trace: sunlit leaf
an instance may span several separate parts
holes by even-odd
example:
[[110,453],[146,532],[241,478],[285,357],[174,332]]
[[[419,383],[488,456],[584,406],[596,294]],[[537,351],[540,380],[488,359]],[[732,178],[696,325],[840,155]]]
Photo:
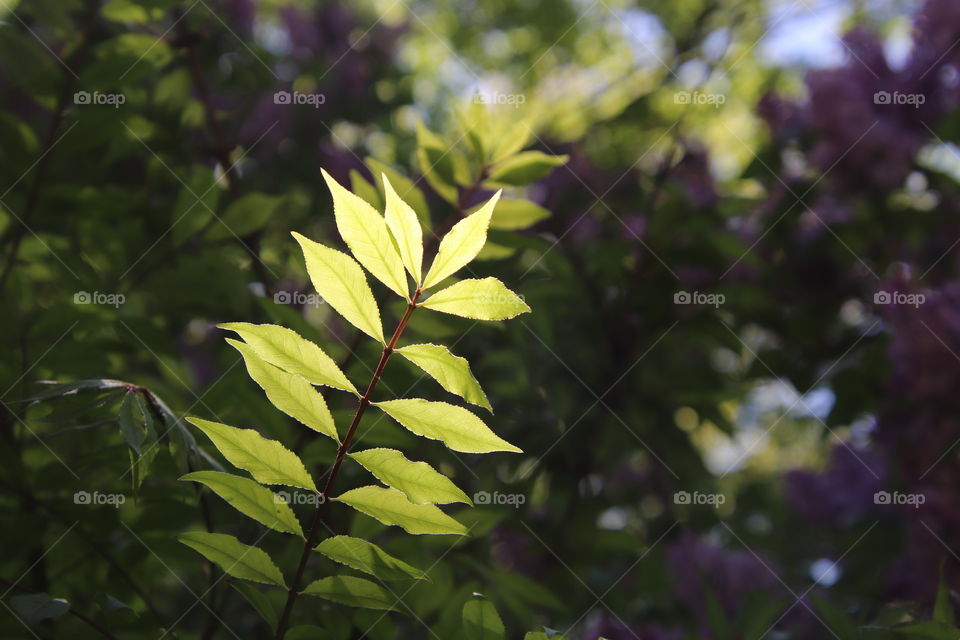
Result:
[[333,576],[320,579],[310,584],[302,592],[307,595],[312,595],[349,606],[381,610],[393,610],[398,600],[385,589],[374,583],[364,579],[351,576]]
[[196,471],[183,476],[179,480],[199,482],[206,486],[237,510],[273,530],[289,533],[303,537],[303,532],[300,524],[291,508],[273,492],[250,479],[222,472],[210,471]]
[[488,278],[462,280],[436,293],[421,304],[424,308],[478,320],[505,320],[531,311],[530,307],[516,294],[508,289],[497,278]]
[[501,193],[500,190],[476,212],[468,216],[456,224],[441,240],[437,254],[421,286],[425,290],[437,284],[471,262],[481,250],[486,241],[489,223],[493,212]]
[[356,259],[379,280],[400,296],[405,297],[409,295],[408,284],[401,258],[394,245],[384,217],[367,202],[343,187],[332,178],[326,171],[321,171],[333,197],[335,217],[338,230]]
[[412,579],[422,579],[426,576],[422,571],[394,557],[376,545],[359,538],[342,535],[327,538],[314,549],[334,561],[374,576],[384,581]]
[[374,404],[385,412],[410,431],[426,438],[443,441],[450,449],[468,453],[486,453],[496,451],[521,452],[520,449],[500,438],[478,417],[464,408],[441,402],[435,402],[422,399],[398,399]]
[[255,430],[241,429],[202,419],[190,417],[186,419],[206,434],[217,448],[232,465],[249,472],[260,483],[286,485],[316,491],[316,486],[298,456],[276,441],[266,439]]
[[384,448],[376,448],[350,454],[352,458],[373,474],[379,481],[403,492],[412,503],[419,504],[445,504],[458,502],[472,504],[469,498],[446,476],[438,472],[426,463],[409,461],[400,451]]
[[444,513],[437,506],[430,504],[419,505],[411,503],[401,491],[395,489],[372,486],[364,486],[344,493],[335,499],[346,504],[386,525],[400,527],[409,533],[417,535],[426,534],[443,535],[447,534],[466,535],[467,529],[463,525]]
[[231,535],[202,532],[186,532],[177,537],[180,542],[192,548],[222,569],[227,574],[237,578],[284,587],[285,585],[281,572],[266,553],[259,548],[243,544]]
[[290,373],[300,375],[313,385],[323,385],[357,394],[357,390],[334,361],[320,347],[291,330],[277,325],[267,324],[258,325],[246,323],[224,323],[218,327],[236,332],[260,358]]
[[477,381],[472,374],[468,361],[464,358],[453,355],[445,346],[430,344],[415,344],[398,349],[395,351],[416,365],[433,377],[445,390],[460,396],[468,402],[485,408],[492,411],[488,399]]
[[422,274],[423,248],[423,231],[417,216],[413,209],[397,195],[387,176],[383,174],[382,179],[386,196],[385,212],[384,216],[388,227],[397,244],[402,262],[418,284],[421,282]]
[[294,232],[293,234],[303,250],[309,275],[317,291],[325,301],[353,325],[368,335],[384,344],[384,339],[379,309],[360,266],[354,259],[343,253],[322,245]]
[[289,373],[263,360],[245,343],[228,338],[226,341],[240,352],[244,359],[249,376],[265,391],[270,402],[280,410],[313,430],[338,440],[338,436],[333,418],[322,395],[303,377]]

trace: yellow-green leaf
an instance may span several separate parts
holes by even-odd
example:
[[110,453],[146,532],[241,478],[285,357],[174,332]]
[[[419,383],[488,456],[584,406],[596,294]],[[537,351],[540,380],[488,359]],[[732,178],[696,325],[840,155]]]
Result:
[[496,451],[501,451],[522,453],[520,449],[500,438],[479,418],[469,411],[461,407],[441,402],[434,402],[422,399],[398,399],[374,404],[412,432],[426,438],[443,441],[450,449],[467,453],[486,453]]
[[418,344],[406,346],[395,351],[433,377],[445,390],[460,396],[471,403],[493,411],[485,394],[477,381],[471,373],[470,366],[466,359],[452,354],[445,346],[430,344]]
[[489,277],[481,279],[470,279],[462,280],[436,293],[421,304],[424,308],[478,320],[505,320],[530,311],[530,307],[516,294],[508,289],[496,278]]
[[497,205],[490,222],[490,229],[509,230],[516,230],[525,229],[550,216],[549,210],[528,200],[503,198]]
[[435,285],[456,272],[474,259],[486,242],[489,223],[493,212],[502,192],[499,191],[477,211],[457,223],[442,239],[436,256],[424,280],[422,287],[425,290]]
[[322,395],[303,377],[289,373],[261,359],[247,343],[227,338],[227,342],[241,353],[246,365],[247,370],[252,379],[265,391],[270,402],[281,411],[292,417],[311,429],[339,441],[333,418]]
[[274,530],[289,533],[303,537],[303,532],[300,524],[291,508],[273,492],[254,481],[247,478],[217,471],[197,471],[180,477],[181,481],[192,481],[202,483],[240,512]]
[[367,202],[343,187],[332,178],[326,171],[321,171],[333,197],[335,218],[338,230],[356,259],[375,277],[399,295],[406,298],[409,294],[408,284],[402,261],[393,242],[384,217]]
[[236,332],[260,358],[290,373],[301,376],[313,385],[323,385],[357,394],[357,390],[334,361],[320,347],[291,330],[281,326],[269,324],[258,325],[247,323],[224,323],[218,327]]
[[385,218],[388,228],[396,242],[403,263],[419,286],[422,276],[423,246],[423,231],[417,216],[412,207],[401,199],[392,186],[386,174],[381,174],[385,192]]
[[321,579],[309,584],[302,593],[319,597],[342,604],[355,607],[382,610],[394,610],[399,598],[393,596],[383,588],[367,580],[351,576],[334,576]]
[[303,250],[309,275],[314,286],[323,299],[350,323],[368,335],[384,344],[384,339],[379,309],[360,266],[354,259],[343,253],[320,244],[294,232],[293,235]]
[[465,535],[468,531],[462,524],[444,513],[437,506],[430,504],[417,505],[409,501],[403,493],[396,489],[373,486],[365,486],[348,491],[335,499],[348,505],[388,526],[399,526],[409,533],[417,535],[425,534],[442,535],[450,534]]
[[545,177],[557,167],[566,163],[569,157],[565,155],[559,156],[552,156],[539,151],[526,151],[513,156],[497,164],[490,175],[490,182],[500,184],[523,186]]
[[227,574],[237,578],[283,587],[286,586],[281,573],[266,552],[256,547],[244,545],[231,535],[203,532],[187,532],[177,537],[180,542],[192,548],[222,569]]
[[466,504],[472,504],[467,495],[462,491],[446,476],[438,472],[426,463],[410,461],[399,451],[386,448],[376,448],[350,454],[352,458],[373,474],[379,481],[403,492],[412,503],[419,504],[445,504],[458,502]]
[[292,486],[316,491],[315,483],[297,455],[276,441],[267,439],[253,429],[241,429],[222,424],[192,417],[186,419],[206,434],[217,448],[230,463],[239,468],[247,471],[258,481],[264,484],[272,484]]
[[426,578],[424,572],[394,557],[378,546],[361,539],[344,535],[340,535],[325,539],[314,549],[334,561],[374,576],[384,581],[412,579],[421,579]]

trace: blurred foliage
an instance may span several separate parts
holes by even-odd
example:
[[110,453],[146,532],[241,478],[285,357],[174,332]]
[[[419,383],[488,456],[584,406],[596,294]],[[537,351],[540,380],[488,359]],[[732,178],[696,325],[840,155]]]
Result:
[[[813,69],[779,68],[768,60],[768,38],[807,37],[805,15],[830,9],[748,0],[411,2],[289,2],[274,0],[41,0],[1,3],[0,46],[0,291],[6,312],[0,321],[0,482],[3,603],[0,637],[270,637],[266,620],[283,602],[224,577],[176,542],[178,532],[208,527],[252,544],[262,532],[203,490],[175,481],[186,470],[219,468],[217,453],[192,439],[181,418],[200,414],[290,443],[318,476],[334,449],[270,408],[213,327],[224,320],[283,324],[324,345],[353,381],[367,380],[380,354],[315,296],[289,232],[338,243],[321,167],[379,209],[383,206],[382,172],[438,237],[502,186],[505,190],[475,274],[509,282],[536,312],[502,326],[412,318],[411,340],[445,342],[470,360],[494,407],[497,431],[527,454],[453,461],[437,446],[415,451],[472,495],[486,493],[492,503],[456,514],[472,535],[456,544],[391,535],[371,519],[337,510],[333,532],[371,538],[430,575],[402,597],[412,616],[356,611],[330,604],[298,613],[289,638],[497,637],[500,620],[508,637],[655,640],[686,638],[952,638],[960,527],[957,508],[960,361],[958,106],[960,11],[950,0],[841,2],[839,59]],[[386,371],[385,389],[421,393],[421,371],[397,366]],[[373,419],[364,422],[364,445],[398,446],[405,434]],[[268,547],[283,568],[296,565],[297,544]],[[351,402],[329,401],[338,425],[351,418]],[[383,315],[398,320],[404,306],[385,305]],[[897,96],[924,96],[921,105],[893,102]]]

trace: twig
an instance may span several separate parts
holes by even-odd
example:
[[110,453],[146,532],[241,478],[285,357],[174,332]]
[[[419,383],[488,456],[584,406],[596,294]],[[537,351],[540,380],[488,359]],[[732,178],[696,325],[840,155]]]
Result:
[[383,348],[380,359],[366,390],[360,399],[352,421],[338,450],[321,493],[322,499],[318,505],[308,534],[305,540],[301,556],[289,589],[287,600],[276,630],[275,640],[282,640],[286,632],[293,607],[299,595],[304,572],[323,520],[324,508],[329,499],[329,495],[340,470],[344,458],[348,451],[361,419],[367,407],[371,404],[370,397],[377,386],[387,363],[408,323],[422,291],[418,288],[413,295],[403,316],[388,343]]

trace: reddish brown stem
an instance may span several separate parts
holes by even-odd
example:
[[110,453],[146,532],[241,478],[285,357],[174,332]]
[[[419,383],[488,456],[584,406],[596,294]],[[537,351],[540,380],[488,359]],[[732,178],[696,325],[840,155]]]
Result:
[[359,402],[353,418],[328,473],[321,493],[322,499],[315,511],[312,523],[305,540],[298,565],[290,585],[287,600],[276,630],[275,640],[282,640],[287,630],[293,607],[299,595],[304,572],[323,520],[324,509],[335,482],[365,410],[371,403],[370,399],[380,380],[387,363],[408,323],[411,315],[416,308],[421,292],[419,288],[413,294],[404,314],[389,341],[383,348],[378,364],[368,385]]

